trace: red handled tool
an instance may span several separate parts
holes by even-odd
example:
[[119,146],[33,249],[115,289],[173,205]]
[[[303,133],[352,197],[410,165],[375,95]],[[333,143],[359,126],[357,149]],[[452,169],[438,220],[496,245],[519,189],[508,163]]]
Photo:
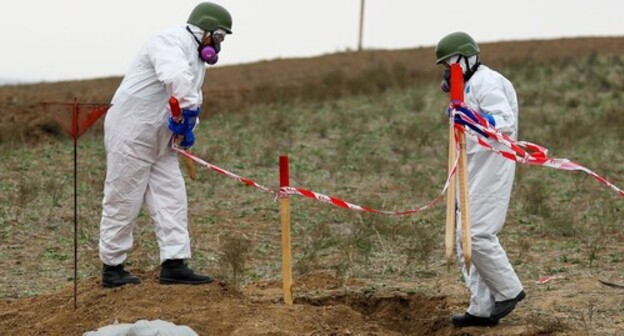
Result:
[[169,104],[171,111],[173,117],[176,122],[180,121],[181,110],[178,99],[173,96],[171,96],[169,100]]

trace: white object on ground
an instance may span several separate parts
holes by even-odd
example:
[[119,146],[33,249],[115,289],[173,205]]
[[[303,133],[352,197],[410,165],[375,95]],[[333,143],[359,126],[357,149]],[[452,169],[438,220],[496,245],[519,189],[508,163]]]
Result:
[[96,331],[91,331],[87,332],[82,336],[199,336],[189,326],[178,326],[170,322],[159,320],[150,321],[144,320],[140,320],[133,324],[124,323],[111,325],[100,328]]

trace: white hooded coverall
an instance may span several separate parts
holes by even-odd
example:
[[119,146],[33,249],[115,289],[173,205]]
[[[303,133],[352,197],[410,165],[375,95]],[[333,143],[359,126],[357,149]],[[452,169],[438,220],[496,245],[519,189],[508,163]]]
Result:
[[[515,172],[515,162],[507,159],[479,145],[470,138],[466,137],[466,147],[468,166],[470,214],[471,226],[472,259],[469,275],[466,271],[460,242],[461,232],[461,218],[457,215],[457,251],[466,283],[471,293],[470,305],[467,311],[471,315],[481,317],[489,317],[496,301],[503,301],[515,298],[523,288],[499,241],[497,235],[504,225],[510,199]],[[511,82],[499,73],[481,64],[477,70],[465,85],[464,100],[471,110],[493,116],[496,129],[517,140],[518,124],[518,105],[516,93]],[[470,60],[471,67],[477,59],[475,55]],[[498,144],[488,140],[493,147],[499,148]]]
[[[105,181],[99,245],[100,259],[104,264],[114,266],[123,263],[132,247],[134,224],[144,201],[155,224],[155,231],[160,249],[160,260],[191,258],[190,242],[187,224],[187,202],[185,186],[176,155],[170,148],[172,133],[168,128],[169,109],[168,102],[171,95],[179,99],[181,108],[199,108],[202,102],[202,88],[205,72],[205,65],[198,55],[198,44],[184,25],[166,30],[149,39],[134,60],[114,96],[104,123],[107,172]],[[195,35],[202,39],[202,29],[189,25]]]

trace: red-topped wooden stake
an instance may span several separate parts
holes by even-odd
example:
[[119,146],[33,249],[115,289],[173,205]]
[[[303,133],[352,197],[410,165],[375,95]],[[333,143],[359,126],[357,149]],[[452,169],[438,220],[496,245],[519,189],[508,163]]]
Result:
[[[289,197],[282,197],[280,200],[280,215],[282,234],[282,263],[283,285],[284,301],[288,305],[293,305],[292,290],[292,280],[291,257],[290,207],[290,201]],[[279,161],[280,187],[285,187],[289,186],[289,167],[288,156],[280,156]]]
[[[459,189],[460,212],[461,220],[461,235],[462,233],[461,243],[464,260],[467,273],[470,273],[472,248],[471,247],[471,232],[469,200],[468,175],[468,170],[465,139],[463,132],[456,132],[459,146],[459,163],[458,167]],[[450,99],[452,103],[464,103],[464,84],[463,73],[460,65],[456,63],[451,66],[451,81]]]

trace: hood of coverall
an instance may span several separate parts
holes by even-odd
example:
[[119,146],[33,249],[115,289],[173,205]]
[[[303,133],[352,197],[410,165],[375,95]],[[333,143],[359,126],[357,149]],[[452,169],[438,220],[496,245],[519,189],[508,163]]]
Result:
[[464,73],[465,75],[468,69],[472,69],[478,61],[478,56],[476,55],[471,56],[467,58],[468,62],[468,65],[466,65],[466,61],[462,59],[464,59],[465,58],[460,55],[454,55],[456,56],[451,56],[446,62],[450,65],[457,63],[461,66],[463,75]]

